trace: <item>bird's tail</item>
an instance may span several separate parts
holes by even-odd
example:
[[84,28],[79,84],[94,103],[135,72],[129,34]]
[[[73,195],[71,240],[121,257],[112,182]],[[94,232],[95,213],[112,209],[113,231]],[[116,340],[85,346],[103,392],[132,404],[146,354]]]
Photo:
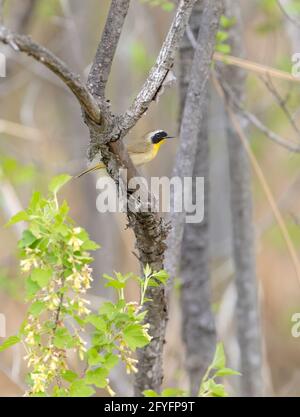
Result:
[[79,178],[86,174],[88,174],[88,173],[103,169],[105,169],[105,165],[102,163],[101,163],[97,164],[97,165],[86,170],[85,170],[76,176],[76,178]]

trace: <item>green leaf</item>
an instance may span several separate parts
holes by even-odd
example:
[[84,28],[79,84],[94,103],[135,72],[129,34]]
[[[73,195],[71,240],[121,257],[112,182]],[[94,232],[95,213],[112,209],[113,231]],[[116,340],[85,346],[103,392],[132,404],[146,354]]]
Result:
[[37,268],[32,272],[31,277],[32,281],[36,282],[39,286],[41,288],[43,288],[47,286],[52,276],[52,272],[53,273],[51,269],[43,269]]
[[160,271],[153,273],[153,277],[154,277],[161,282],[161,283],[166,284],[166,283],[169,278],[169,274],[164,270],[160,270]]
[[118,290],[121,289],[125,288],[126,284],[115,280],[111,281],[105,284],[105,287],[112,287]]
[[24,231],[23,231],[21,240],[19,242],[19,247],[22,248],[28,247],[32,245],[37,239],[37,238],[30,230],[26,230]]
[[147,286],[150,287],[159,287],[160,285],[156,280],[151,278],[152,279],[149,279]]
[[38,317],[46,308],[46,303],[41,301],[36,301],[31,305],[29,309],[29,313],[35,317]]
[[75,343],[75,342],[72,336],[66,328],[58,328],[57,330],[56,328],[55,336],[53,340],[53,342],[54,346],[60,349],[66,349],[74,347]]
[[149,343],[151,339],[149,335],[147,335],[142,327],[142,325],[138,324],[131,324],[127,326],[126,326],[123,332],[124,339],[128,346],[131,350],[135,351],[136,348],[140,348],[143,347]]
[[220,21],[220,26],[225,29],[229,29],[235,25],[236,23],[236,19],[235,17],[229,18],[223,15],[222,14]]
[[90,348],[87,353],[88,363],[91,366],[98,365],[103,362],[104,358],[99,354],[96,348]]
[[106,369],[110,370],[115,366],[116,366],[119,361],[119,357],[116,355],[112,353],[108,353],[104,358],[103,365]]
[[88,397],[92,396],[95,392],[95,391],[92,387],[88,386],[84,380],[77,380],[73,381],[70,387],[70,396],[73,397]]
[[109,372],[107,369],[103,368],[98,368],[96,369],[87,371],[85,378],[86,383],[88,384],[92,384],[98,387],[99,388],[105,388],[107,385],[107,379]]
[[91,240],[87,240],[81,245],[81,249],[85,251],[94,251],[102,247],[95,242]]
[[216,378],[217,377],[229,376],[233,376],[235,375],[240,376],[241,374],[241,373],[230,368],[224,368],[219,370],[215,373]]
[[145,397],[159,397],[159,394],[157,393],[153,390],[145,390],[142,392]]
[[184,391],[180,389],[174,388],[167,388],[163,390],[161,394],[162,397],[180,397],[187,396],[187,393]]
[[43,398],[47,396],[45,392],[37,392],[33,394],[31,394],[31,397],[36,398],[38,398],[43,397]]
[[231,51],[231,49],[230,45],[226,44],[223,44],[219,43],[221,44],[217,44],[215,49],[217,49],[215,50],[224,54],[229,54]]
[[53,397],[66,397],[70,396],[68,394],[68,390],[64,388],[59,388],[58,386],[54,386],[53,389]]
[[8,338],[7,338],[1,346],[0,344],[0,352],[1,352],[16,344],[20,342],[22,340],[17,336],[12,336]]
[[40,192],[34,192],[31,199],[29,206],[30,209],[34,212],[36,209],[38,205],[41,200],[42,197]]
[[66,200],[64,200],[59,209],[59,212],[62,217],[65,218],[68,213],[70,209],[68,204]]
[[25,284],[26,296],[29,300],[30,299],[36,295],[36,294],[40,289],[39,285],[31,279],[31,277],[29,277],[28,279],[27,277]]
[[105,315],[107,315],[109,319],[111,319],[113,315],[114,315],[116,311],[115,306],[113,303],[109,302],[104,302],[99,309],[99,313]]
[[70,370],[67,370],[61,373],[62,378],[68,382],[72,383],[74,381],[78,378],[78,375],[74,372]]
[[226,41],[229,37],[229,34],[227,32],[223,31],[218,31],[216,35],[216,37],[217,41],[222,43],[222,42]]
[[91,324],[97,329],[104,332],[105,330],[106,332],[107,327],[106,323],[103,317],[98,316],[94,314],[90,314],[87,318],[86,321]]
[[57,194],[57,193],[66,183],[70,181],[72,177],[69,175],[65,174],[61,174],[61,175],[54,177],[51,181],[49,187],[49,191],[53,193],[53,194]]
[[20,211],[20,212],[13,216],[12,217],[9,221],[10,222],[6,223],[5,227],[8,227],[22,221],[27,221],[29,220],[29,216],[28,216],[27,212],[23,211]]
[[168,1],[168,2],[163,3],[161,6],[163,10],[167,12],[171,12],[174,8],[174,4],[173,3]]
[[225,390],[224,386],[222,384],[218,384],[212,379],[211,379],[207,381],[207,387],[208,391],[212,394],[213,397],[225,397],[228,395]]
[[226,359],[223,344],[218,342],[215,353],[211,366],[212,369],[224,369],[226,365]]

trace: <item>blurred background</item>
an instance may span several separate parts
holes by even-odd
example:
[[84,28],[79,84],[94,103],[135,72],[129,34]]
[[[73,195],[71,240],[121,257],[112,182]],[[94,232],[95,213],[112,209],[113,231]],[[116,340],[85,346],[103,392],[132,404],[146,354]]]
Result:
[[[37,189],[46,192],[49,179],[59,173],[76,174],[87,167],[86,151],[89,139],[88,132],[82,121],[79,107],[62,83],[45,68],[31,59],[0,45],[0,50],[7,58],[7,76],[0,79],[0,311],[6,317],[6,336],[15,334],[26,311],[24,300],[23,280],[19,273],[16,244],[22,230],[20,226],[8,229],[2,228],[10,217],[27,205],[32,191]],[[300,286],[287,247],[257,178],[253,172],[253,188],[255,208],[254,224],[256,232],[257,270],[264,354],[263,378],[265,395],[300,395],[300,340],[291,336],[292,315],[300,310]],[[52,50],[85,79],[102,31],[110,2],[106,0],[35,0],[29,7],[29,1],[11,0],[6,2],[5,23],[9,27],[28,34]],[[233,312],[236,296],[232,283],[233,277],[229,199],[228,158],[224,135],[224,108],[212,86],[212,100],[209,118],[210,134],[211,197],[210,254],[213,305],[219,338],[224,343],[229,362],[234,366],[237,362],[237,343],[232,330]],[[134,243],[132,232],[126,229],[126,218],[123,214],[98,213],[96,207],[96,176],[92,174],[71,182],[62,193],[71,206],[71,215],[103,247],[95,253],[94,272],[94,286],[88,295],[94,308],[103,300],[113,296],[100,279],[102,274],[114,271],[139,273],[138,261],[133,253]],[[108,95],[114,111],[121,112],[125,110],[137,93],[156,58],[174,13],[145,1],[133,0],[118,49],[108,88]],[[275,0],[241,0],[245,56],[250,60],[290,72],[293,53],[300,52],[300,29],[282,11]],[[298,193],[300,185],[300,156],[290,153],[271,142],[255,129],[248,128],[247,133],[251,145],[279,206],[296,250],[300,252],[300,197]],[[284,137],[297,141],[300,135],[286,116],[261,78],[248,73],[246,107]],[[176,284],[171,296],[165,356],[165,386],[187,388],[187,378],[184,371],[184,349],[180,342],[181,325],[179,297],[181,287]],[[142,119],[130,135],[141,135],[150,130],[163,129],[173,136],[178,134],[178,92],[176,86],[167,91]],[[24,394],[24,353],[19,345],[0,355],[0,396],[18,396]],[[157,158],[141,171],[146,175],[167,176],[171,174],[178,142],[178,138],[163,148]],[[300,118],[300,84],[273,81],[277,90],[284,99],[296,125]],[[131,382],[121,367],[112,376],[112,387],[120,395],[131,395]],[[138,295],[134,282],[127,292],[128,299],[136,299]],[[294,15],[300,14],[299,2],[295,2]],[[229,385],[230,392],[234,396],[234,387]]]

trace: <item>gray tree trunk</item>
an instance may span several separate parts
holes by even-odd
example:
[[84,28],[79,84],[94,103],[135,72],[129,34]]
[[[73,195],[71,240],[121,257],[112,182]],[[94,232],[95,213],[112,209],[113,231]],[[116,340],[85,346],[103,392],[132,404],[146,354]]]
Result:
[[[215,42],[215,38],[223,8],[223,0],[213,2],[206,0],[203,3],[203,12],[200,25],[201,29],[198,36],[196,49],[191,69],[189,86],[187,90],[185,103],[180,130],[180,145],[176,157],[175,166],[173,172],[173,177],[192,177],[197,145],[199,126],[202,121],[207,102],[207,98],[206,94],[208,81],[210,73],[212,57],[214,50]],[[173,194],[171,203],[171,224],[172,228],[169,234],[167,241],[168,248],[166,252],[165,266],[171,277],[170,284],[177,273],[180,262],[181,247],[186,216],[185,211],[175,212],[173,206],[179,196]]]
[[[201,380],[213,356],[216,342],[216,333],[214,319],[211,309],[210,294],[209,249],[209,220],[208,216],[209,200],[209,149],[208,126],[208,116],[209,98],[207,97],[203,118],[199,127],[197,149],[193,177],[204,177],[205,183],[204,208],[205,206],[204,219],[202,223],[185,225],[181,252],[181,271],[180,275],[182,283],[181,292],[182,326],[182,333],[186,351],[186,367],[188,372],[191,396],[197,395]],[[185,35],[180,52],[180,69],[181,73],[180,82],[180,109],[182,114],[190,77],[190,71],[194,53],[194,49],[187,35]],[[200,28],[203,1],[199,1],[195,7],[190,20],[190,27],[196,39]],[[192,193],[196,194],[194,179]]]
[[[231,205],[233,237],[233,253],[235,269],[235,282],[238,297],[236,309],[237,333],[240,350],[240,370],[242,374],[240,386],[240,394],[244,396],[256,396],[261,394],[261,345],[257,296],[255,241],[253,221],[251,181],[251,176],[248,158],[244,146],[236,133],[227,116],[227,131],[230,171]],[[236,17],[236,23],[229,32],[233,56],[241,56],[243,48],[239,2],[235,0],[226,0],[226,17]],[[235,67],[228,66],[222,69],[222,78],[232,89],[239,99],[243,99],[245,84],[245,72]]]

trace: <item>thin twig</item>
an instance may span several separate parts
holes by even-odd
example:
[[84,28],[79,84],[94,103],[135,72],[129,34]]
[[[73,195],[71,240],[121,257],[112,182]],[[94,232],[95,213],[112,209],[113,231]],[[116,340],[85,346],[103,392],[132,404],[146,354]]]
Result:
[[277,78],[283,80],[300,83],[300,77],[296,77],[285,71],[280,70],[251,61],[234,56],[220,53],[221,52],[214,52],[214,61],[222,62],[224,64],[236,66],[252,72],[257,73],[263,75],[268,75],[271,77]]
[[299,136],[300,139],[300,131],[296,123],[287,106],[287,99],[282,98],[280,94],[276,88],[273,82],[271,77],[268,75],[265,77],[260,77],[263,82],[267,88],[271,93],[286,116],[294,130]]
[[[270,140],[292,152],[296,153],[300,152],[300,145],[287,140],[271,130],[260,121],[255,115],[248,111],[244,109],[243,105],[240,100],[238,100],[236,96],[232,90],[224,80],[218,79],[223,89],[230,98],[233,105],[239,110],[240,114],[258,129],[270,139]],[[215,74],[216,78],[218,76]]]
[[288,251],[290,255],[295,271],[297,279],[300,284],[300,264],[298,256],[286,226],[271,190],[268,184],[264,174],[249,144],[249,142],[239,122],[237,117],[234,113],[230,105],[226,99],[225,95],[219,82],[216,77],[213,77],[213,81],[216,89],[221,98],[224,100],[225,104],[226,111],[227,111],[233,126],[238,136],[242,142],[246,150],[254,170],[257,176],[265,194],[270,205],[272,211],[276,220],[281,231],[287,246]]
[[0,133],[4,133],[18,138],[27,140],[32,141],[40,141],[44,135],[44,133],[40,130],[36,128],[29,127],[22,124],[16,123],[9,121],[1,119],[0,120]]
[[11,46],[14,50],[23,52],[40,62],[58,76],[74,94],[85,111],[95,122],[100,123],[101,119],[100,110],[96,101],[89,92],[84,84],[80,80],[79,76],[70,71],[70,70],[63,61],[46,48],[33,41],[30,37],[12,32],[3,26],[0,26],[0,42]]

